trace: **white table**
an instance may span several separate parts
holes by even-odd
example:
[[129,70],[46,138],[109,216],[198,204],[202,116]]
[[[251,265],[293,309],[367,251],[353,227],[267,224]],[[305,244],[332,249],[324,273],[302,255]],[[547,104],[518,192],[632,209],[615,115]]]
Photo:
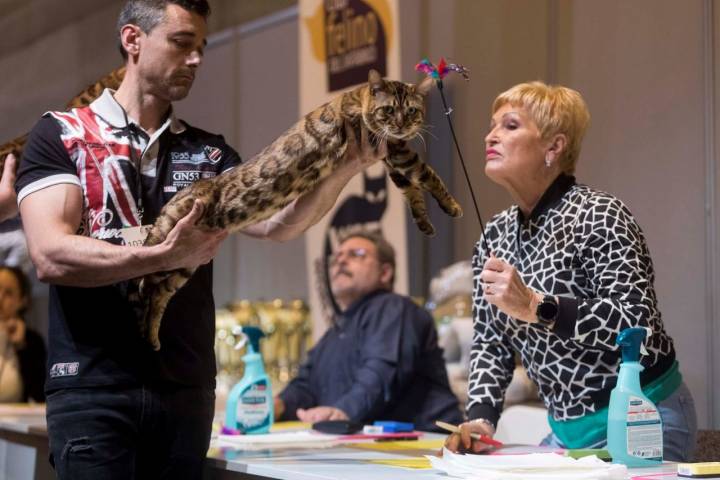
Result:
[[[435,470],[408,469],[372,463],[373,460],[384,460],[421,458],[426,454],[434,454],[434,450],[413,449],[386,451],[371,450],[349,445],[342,445],[326,448],[271,448],[253,451],[221,450],[211,448],[204,476],[206,480],[246,479],[251,480],[269,479],[304,480],[418,480],[440,479],[449,480],[447,476]],[[38,406],[33,410],[27,407],[17,407],[14,412],[11,407],[0,405],[0,478],[9,480],[50,479],[55,478],[48,462],[47,434],[43,406]],[[631,469],[632,476],[645,474],[673,473],[677,469],[673,463],[651,469]],[[662,475],[659,480],[676,480],[676,475]],[[425,434],[424,439],[443,438],[440,434]]]

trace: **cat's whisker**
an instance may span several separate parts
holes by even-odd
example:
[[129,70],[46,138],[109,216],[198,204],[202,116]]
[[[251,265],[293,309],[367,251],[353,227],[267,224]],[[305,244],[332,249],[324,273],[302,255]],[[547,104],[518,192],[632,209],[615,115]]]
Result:
[[420,133],[416,134],[414,138],[418,138],[421,142],[423,144],[423,148],[426,153],[427,153],[427,145],[425,139]]
[[424,133],[425,133],[429,135],[435,139],[436,140],[438,140],[438,137],[428,130],[424,129],[426,128],[422,128],[418,131]]

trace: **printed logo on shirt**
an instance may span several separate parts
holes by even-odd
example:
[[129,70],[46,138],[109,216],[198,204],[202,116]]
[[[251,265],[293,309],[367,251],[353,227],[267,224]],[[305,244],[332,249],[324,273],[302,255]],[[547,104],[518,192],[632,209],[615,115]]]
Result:
[[169,193],[174,193],[188,186],[201,179],[211,178],[217,175],[215,171],[187,170],[178,170],[172,172],[172,185],[168,185],[164,186],[164,192]]
[[213,164],[218,162],[222,157],[222,151],[220,148],[214,147],[208,145],[204,147],[205,154],[206,153],[208,158]]
[[57,363],[53,364],[48,375],[52,378],[64,377],[69,376],[77,376],[79,369],[79,362],[72,362],[68,363]]
[[114,216],[113,211],[107,208],[104,208],[98,211],[93,209],[89,209],[89,215],[91,230],[96,231],[104,228],[112,223]]
[[170,152],[171,163],[175,165],[180,165],[184,164],[187,165],[198,166],[204,163],[208,164],[208,156],[204,153],[196,153],[192,154],[188,152]]

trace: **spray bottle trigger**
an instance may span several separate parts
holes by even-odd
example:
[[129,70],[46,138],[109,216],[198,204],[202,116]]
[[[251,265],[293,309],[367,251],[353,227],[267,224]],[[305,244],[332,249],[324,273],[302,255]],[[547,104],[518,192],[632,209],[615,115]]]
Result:
[[248,335],[244,333],[241,326],[236,325],[232,327],[232,332],[235,337],[241,337],[237,342],[234,347],[235,350],[239,350],[243,348],[247,344],[249,340]]
[[642,356],[646,356],[650,354],[649,353],[646,348],[645,346],[645,342],[646,341],[651,337],[652,333],[652,332],[651,328],[647,327],[643,327],[646,332],[646,334],[645,339],[646,340],[640,343],[640,353]]

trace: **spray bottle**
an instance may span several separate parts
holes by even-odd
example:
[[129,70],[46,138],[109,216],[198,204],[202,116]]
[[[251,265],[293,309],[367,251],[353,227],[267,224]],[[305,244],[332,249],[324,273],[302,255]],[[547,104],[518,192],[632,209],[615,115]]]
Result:
[[267,433],[272,425],[274,418],[272,393],[270,380],[265,372],[262,358],[259,347],[260,338],[266,336],[259,328],[251,326],[235,326],[232,333],[243,338],[234,348],[239,349],[247,344],[247,352],[242,358],[245,366],[243,377],[231,390],[227,400],[226,408],[225,427],[248,434]]
[[645,368],[639,363],[640,353],[647,354],[644,348],[644,341],[647,333],[645,328],[629,328],[620,332],[617,338],[617,344],[622,348],[622,361],[616,387],[612,390],[610,398],[607,433],[608,443],[608,450],[614,462],[624,464],[629,467],[654,466],[662,462],[663,450],[663,440],[662,421],[656,406],[643,394],[640,383],[640,372]]

